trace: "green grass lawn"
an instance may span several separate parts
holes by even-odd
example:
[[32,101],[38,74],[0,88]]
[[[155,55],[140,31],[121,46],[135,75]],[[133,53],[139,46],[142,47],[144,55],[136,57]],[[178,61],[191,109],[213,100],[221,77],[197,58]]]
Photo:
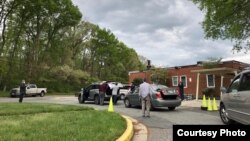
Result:
[[11,93],[6,91],[4,92],[5,91],[0,91],[0,97],[9,97],[9,93]]
[[116,139],[122,135],[125,130],[126,126],[126,121],[118,113],[114,113],[105,111],[97,111],[90,108],[82,107],[78,106],[64,105],[55,104],[27,103],[0,103],[0,140],[3,141],[56,141],[76,141],[80,140],[93,141],[111,141]]

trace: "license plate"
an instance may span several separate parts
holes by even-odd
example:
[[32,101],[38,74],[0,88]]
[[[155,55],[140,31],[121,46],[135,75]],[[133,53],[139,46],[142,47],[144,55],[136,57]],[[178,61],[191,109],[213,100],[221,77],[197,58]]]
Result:
[[173,93],[173,90],[169,90],[168,93]]

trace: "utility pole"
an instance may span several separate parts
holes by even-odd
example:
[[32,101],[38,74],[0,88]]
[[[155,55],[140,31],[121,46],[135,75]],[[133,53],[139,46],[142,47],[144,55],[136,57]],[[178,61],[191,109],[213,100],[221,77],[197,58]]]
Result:
[[147,60],[147,69],[148,71],[151,67],[151,60]]
[[[151,67],[151,60],[147,60],[147,69],[145,73],[146,77],[145,78],[147,79],[148,83],[151,81],[150,78],[150,73],[149,75],[150,72],[149,71]],[[150,81],[149,82],[149,80],[150,80]]]

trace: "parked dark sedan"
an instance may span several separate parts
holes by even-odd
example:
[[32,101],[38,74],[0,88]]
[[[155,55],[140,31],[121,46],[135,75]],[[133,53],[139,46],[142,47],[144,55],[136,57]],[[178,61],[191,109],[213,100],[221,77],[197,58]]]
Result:
[[[181,105],[181,100],[176,89],[177,88],[168,88],[167,86],[161,85],[152,84],[150,85],[151,89],[151,95],[150,93],[151,104],[151,109],[153,109],[159,107],[168,107],[169,110],[173,110],[177,107]],[[125,107],[137,106],[141,106],[141,101],[139,95],[139,88],[137,88],[132,92],[131,92],[127,95],[126,96],[124,100]]]

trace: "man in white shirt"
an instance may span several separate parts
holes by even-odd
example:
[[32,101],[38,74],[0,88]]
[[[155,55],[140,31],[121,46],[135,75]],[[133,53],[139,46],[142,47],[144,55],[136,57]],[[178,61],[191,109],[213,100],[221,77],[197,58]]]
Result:
[[119,90],[118,83],[116,82],[112,89],[112,99],[114,104],[118,103],[117,102],[117,95]]
[[[140,83],[139,91],[139,95],[141,99],[142,105],[142,115],[143,117],[147,116],[145,117],[150,117],[150,109],[151,105],[150,100],[150,87],[149,83],[146,82],[146,79],[144,79],[144,81],[141,85]],[[145,112],[145,107],[146,109],[146,115]]]

